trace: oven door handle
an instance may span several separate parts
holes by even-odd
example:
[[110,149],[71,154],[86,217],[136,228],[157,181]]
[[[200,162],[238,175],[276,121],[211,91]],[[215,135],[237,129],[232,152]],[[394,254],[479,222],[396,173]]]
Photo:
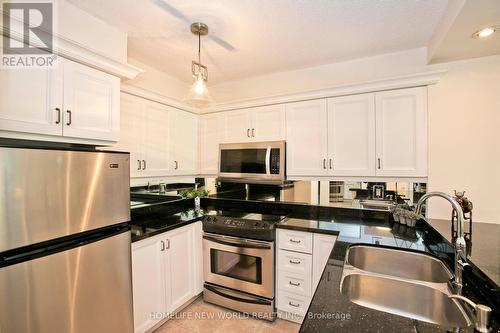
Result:
[[270,245],[251,242],[234,242],[224,239],[220,239],[220,238],[207,235],[204,235],[203,238],[213,242],[218,243],[223,245],[234,246],[245,248],[269,249],[271,249]]
[[226,294],[218,290],[215,287],[205,284],[204,288],[221,296],[225,298],[228,298],[235,301],[247,303],[256,304],[266,305],[270,305],[271,303],[272,302],[258,299],[248,299],[237,297],[232,295]]

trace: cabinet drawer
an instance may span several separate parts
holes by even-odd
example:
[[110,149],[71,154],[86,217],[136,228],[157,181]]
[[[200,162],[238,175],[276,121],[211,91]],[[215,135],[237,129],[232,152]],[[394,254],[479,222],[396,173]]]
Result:
[[311,298],[309,297],[302,296],[289,293],[282,291],[278,291],[278,297],[277,306],[278,310],[298,315],[305,316],[307,312]]
[[280,229],[278,237],[278,243],[279,249],[283,249],[288,250],[312,254],[312,233],[305,232]]
[[292,251],[284,250],[278,250],[278,275],[281,272],[288,272],[300,274],[304,275],[311,274],[312,266],[312,255]]
[[311,296],[311,284],[312,276],[311,272],[304,274],[291,273],[284,271],[279,271],[278,274],[277,289],[296,294],[306,296]]

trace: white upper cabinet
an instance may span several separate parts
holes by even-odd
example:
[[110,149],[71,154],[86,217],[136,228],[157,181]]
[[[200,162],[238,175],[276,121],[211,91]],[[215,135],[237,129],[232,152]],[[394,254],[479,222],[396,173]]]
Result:
[[253,140],[264,141],[271,141],[284,140],[286,135],[285,108],[285,104],[277,104],[279,105],[274,105],[251,108],[252,118],[252,125],[250,131],[250,135]]
[[169,136],[169,108],[161,104],[149,101],[144,101],[142,121],[144,129],[142,141],[142,172],[141,177],[152,176],[164,176],[169,174],[170,170],[169,156],[170,152],[169,145],[170,141]]
[[355,95],[328,99],[328,164],[329,174],[335,176],[375,176],[375,94],[362,94],[360,95]]
[[222,140],[224,126],[223,121],[224,119],[222,114],[218,113],[209,114],[200,116],[199,122],[199,162],[200,174],[205,175],[217,174],[218,170],[218,150],[219,144]]
[[376,149],[377,162],[376,176],[392,176],[423,177],[427,176],[427,91],[425,87],[412,88],[376,93]]
[[127,94],[121,94],[121,124],[120,129],[121,133],[119,143],[108,149],[130,152],[130,174],[131,178],[140,177],[165,176],[169,175],[169,137],[168,133],[169,111],[167,106]]
[[142,172],[143,161],[143,153],[142,149],[143,145],[143,134],[145,130],[145,123],[143,120],[143,116],[144,108],[142,103],[140,103],[140,99],[134,96],[126,94],[121,94],[121,104],[120,138],[117,145],[106,149],[130,152],[130,177],[140,177]]
[[64,92],[63,135],[67,137],[72,137],[108,141],[118,141],[120,121],[120,98],[119,94],[120,88],[120,78],[71,61],[64,61]]
[[225,136],[224,141],[234,143],[250,141],[251,137],[251,127],[252,129],[251,113],[246,109],[238,111],[230,111],[224,113],[225,117]]
[[169,122],[170,126],[170,148],[171,156],[170,160],[172,170],[174,175],[192,175],[198,173],[198,120],[197,115],[182,111],[172,110],[170,113],[170,118]]
[[323,176],[328,174],[327,164],[328,148],[328,135],[327,106],[326,99],[320,99],[308,101],[286,104],[286,127],[287,149],[287,176]]
[[61,109],[63,104],[62,96],[63,82],[63,73],[62,68],[52,69],[6,69],[2,68],[0,71],[0,130],[51,135],[61,135],[62,131]]
[[116,77],[60,57],[57,66],[52,69],[0,69],[0,129],[3,137],[9,137],[29,139],[92,143],[114,142],[118,140],[120,125],[120,79]]
[[224,113],[225,119],[225,136],[222,141],[233,143],[255,141],[273,141],[285,139],[285,104],[279,104],[277,105],[263,106],[259,107],[244,109],[236,111],[229,111]]

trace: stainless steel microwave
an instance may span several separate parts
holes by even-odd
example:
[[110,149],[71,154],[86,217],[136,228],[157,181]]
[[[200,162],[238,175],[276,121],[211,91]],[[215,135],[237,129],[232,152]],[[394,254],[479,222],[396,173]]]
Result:
[[232,143],[219,145],[219,164],[218,175],[220,180],[259,183],[272,183],[279,184],[284,182],[286,178],[285,173],[285,141],[268,141],[264,142]]

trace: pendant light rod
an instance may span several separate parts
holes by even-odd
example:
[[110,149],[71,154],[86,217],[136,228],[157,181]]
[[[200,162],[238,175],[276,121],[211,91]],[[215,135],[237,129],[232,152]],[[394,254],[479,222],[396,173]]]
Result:
[[199,30],[198,32],[198,41],[199,39],[198,48],[198,61],[201,65],[201,35]]

